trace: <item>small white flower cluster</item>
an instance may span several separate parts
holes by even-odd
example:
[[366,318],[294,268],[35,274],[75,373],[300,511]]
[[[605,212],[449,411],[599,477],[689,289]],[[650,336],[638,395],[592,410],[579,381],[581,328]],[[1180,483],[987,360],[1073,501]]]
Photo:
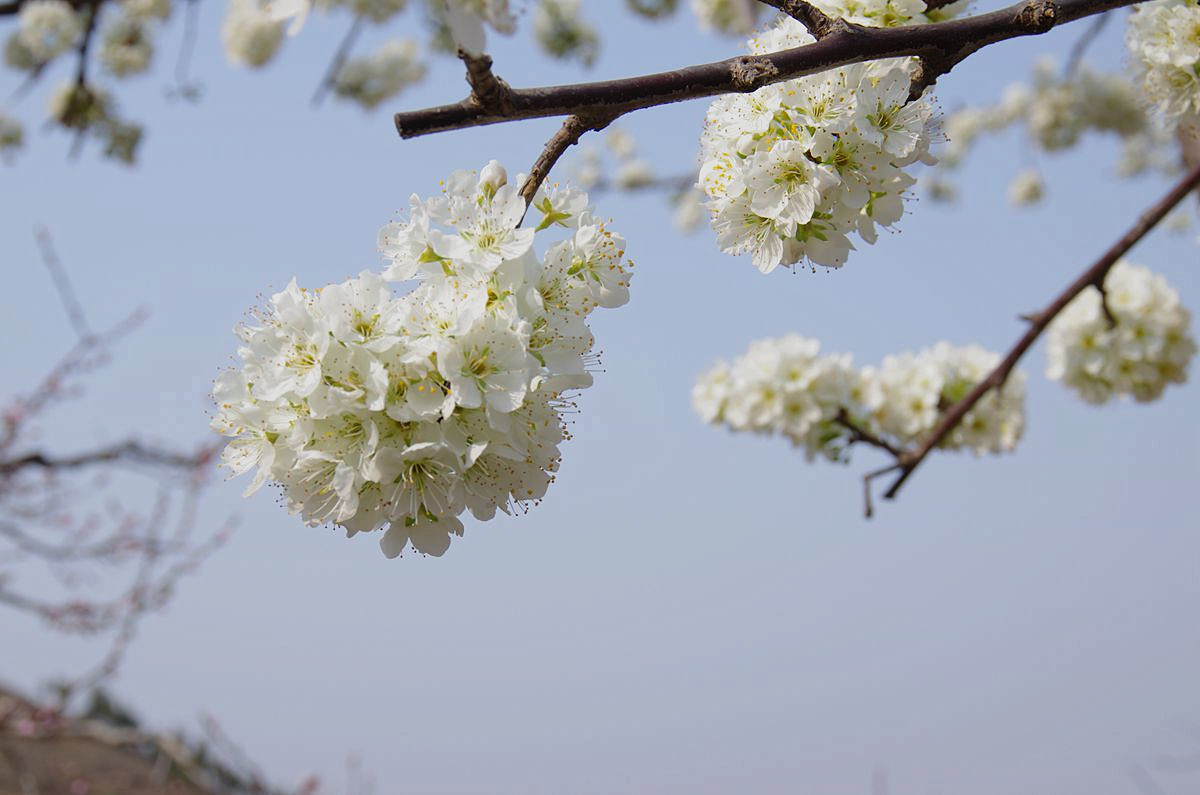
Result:
[[758,24],[760,14],[765,6],[757,0],[691,0],[691,8],[702,30],[737,36],[746,36],[753,32]]
[[[39,75],[55,59],[79,47],[86,27],[98,30],[96,45],[91,51],[109,75],[122,78],[145,72],[149,67],[154,51],[153,38],[160,24],[171,13],[171,0],[120,0],[91,7],[60,0],[31,0],[20,5],[17,28],[5,42],[4,57],[7,66]],[[142,135],[141,126],[118,118],[110,93],[90,83],[77,85],[74,81],[56,89],[50,97],[50,119],[56,124],[78,133],[85,133],[101,142],[106,156],[131,164]],[[20,138],[10,136],[4,147],[11,148],[20,145]]]
[[[568,437],[560,411],[572,406],[561,393],[590,386],[593,338],[585,318],[597,307],[617,307],[627,302],[630,273],[624,260],[624,241],[595,218],[585,193],[558,186],[540,188],[533,204],[542,220],[530,229],[518,227],[526,205],[495,160],[480,172],[457,172],[447,181],[443,195],[424,202],[413,195],[407,221],[388,224],[380,233],[380,248],[389,264],[381,275],[367,271],[345,282],[309,292],[290,284],[252,326],[239,326],[241,368],[225,371],[215,383],[213,428],[231,438],[221,459],[236,474],[259,467],[247,494],[269,479],[280,483],[290,508],[309,524],[336,523],[352,534],[389,527],[380,545],[393,558],[409,543],[419,552],[440,556],[463,527],[459,516],[467,509],[480,520],[542,498],[559,465],[559,443]],[[562,231],[568,235],[539,255],[533,247],[536,232]],[[419,280],[413,291],[397,297],[387,282]]]
[[120,0],[120,6],[123,13],[131,18],[144,21],[156,20],[161,21],[166,20],[170,16],[172,9],[172,0]]
[[[814,0],[813,5],[830,17],[843,19],[858,24],[879,27],[890,27],[916,23],[934,22],[954,18],[967,4],[969,0],[957,0],[929,10],[923,0]],[[701,28],[725,34],[744,36],[754,32],[765,4],[754,0],[692,0],[691,6]]]
[[147,22],[127,15],[122,15],[106,27],[103,33],[99,57],[106,70],[118,78],[145,72],[149,67],[153,54],[153,38]]
[[618,165],[612,181],[617,188],[634,190],[648,186],[655,180],[655,175],[652,167],[648,161],[638,156],[636,142],[632,135],[622,128],[614,127],[608,132],[605,143],[610,152],[617,160]]
[[1177,122],[1180,118],[1200,116],[1200,0],[1157,0],[1137,5],[1130,14],[1126,34],[1126,42],[1143,89],[1169,122]]
[[336,75],[333,84],[333,90],[337,95],[358,103],[367,109],[372,109],[385,100],[396,95],[425,76],[426,68],[420,57],[420,47],[414,40],[389,40],[369,56],[348,59]]
[[973,107],[949,114],[944,127],[950,142],[941,158],[946,165],[957,165],[975,140],[984,133],[997,133],[1016,123],[1024,123],[1034,143],[1042,150],[1054,151],[1073,147],[1087,130],[1115,133],[1124,139],[1145,132],[1148,122],[1135,86],[1123,75],[1098,73],[1085,64],[1079,64],[1070,75],[1061,75],[1053,58],[1041,58],[1034,66],[1032,85],[1014,84],[1007,89],[1000,103],[993,107]]
[[[854,370],[849,354],[820,355],[818,341],[795,335],[757,341],[730,365],[719,363],[700,377],[692,392],[693,408],[706,423],[727,425],[731,430],[781,435],[805,450],[806,459],[845,460],[849,447],[869,435],[898,449],[918,443],[931,431],[944,410],[962,398],[998,364],[999,356],[976,346],[956,347],[944,342],[919,352],[886,357],[881,366]],[[1000,390],[991,390],[974,406],[940,446],[945,449],[970,449],[975,453],[1012,451],[1024,430],[1024,376],[1015,371]]]
[[339,7],[347,9],[355,16],[362,17],[376,24],[383,24],[404,10],[407,6],[407,0],[317,0],[317,7],[324,11],[328,11]]
[[1023,207],[1036,204],[1043,199],[1045,191],[1045,184],[1040,172],[1032,168],[1027,168],[1018,173],[1010,183],[1008,195],[1009,202],[1016,207]]
[[80,85],[73,80],[59,85],[51,96],[48,105],[49,116],[56,123],[66,129],[95,138],[103,144],[105,156],[130,164],[134,161],[137,148],[143,135],[143,128],[136,123],[125,121],[118,115],[116,105],[109,92],[89,85]]
[[[1104,280],[1105,298],[1094,286],[1086,288],[1053,320],[1047,332],[1048,377],[1061,382],[1089,404],[1106,404],[1114,395],[1131,396],[1142,403],[1158,399],[1168,383],[1185,383],[1188,364],[1198,348],[1189,331],[1190,315],[1167,280],[1144,267],[1120,261],[1113,266]],[[1103,309],[1106,302],[1112,317],[1111,321]]]
[[[869,414],[869,430],[907,446],[919,443],[933,428],[943,411],[963,398],[1000,363],[1000,355],[977,346],[953,346],[945,341],[921,351],[885,357],[881,367],[863,369],[865,402]],[[1011,452],[1024,432],[1025,377],[1020,371],[1013,371],[999,390],[990,390],[972,408],[941,444],[942,449],[971,449],[975,454]]]
[[[314,6],[323,13],[343,8],[357,18],[380,26],[408,8],[408,0],[230,0],[222,28],[222,38],[227,57],[233,64],[262,68],[279,52],[285,33],[292,37],[300,32]],[[413,42],[390,41],[370,56],[349,60],[334,78],[335,93],[371,108],[424,76],[425,66],[417,60],[418,50]],[[507,35],[515,32],[516,18],[508,8],[508,0],[424,0],[435,29],[434,48],[452,51],[460,49],[480,55],[485,47],[485,26]]]
[[[912,67],[908,60],[894,59],[850,66],[760,88],[752,94],[724,94],[711,104],[702,138],[699,185],[709,196],[708,206],[721,250],[733,254],[751,253],[753,264],[764,273],[805,260],[817,266],[840,267],[852,251],[851,233],[872,244],[877,238],[877,226],[892,227],[904,213],[904,201],[915,180],[904,169],[918,161],[933,162],[928,152],[936,109],[928,96],[909,102]],[[784,16],[777,25],[749,41],[751,52],[761,54],[806,44],[814,40],[798,21]]]
[[[1152,168],[1166,169],[1174,166],[1175,158],[1171,139],[1151,125],[1138,90],[1128,78],[1117,74],[1098,73],[1085,64],[1079,64],[1068,74],[1062,74],[1053,59],[1043,58],[1036,62],[1030,85],[1014,84],[1006,90],[1000,102],[993,106],[968,107],[947,115],[943,126],[948,142],[940,153],[940,165],[947,170],[958,167],[976,141],[986,134],[997,134],[1015,125],[1024,126],[1033,148],[1047,152],[1056,152],[1075,146],[1084,134],[1091,131],[1115,135],[1122,141],[1122,156],[1117,171],[1120,176],[1132,176]],[[1010,196],[1017,204],[1016,195],[1030,197],[1033,182],[1020,174],[1010,189]]]
[[594,27],[583,20],[581,0],[541,0],[534,17],[533,30],[535,38],[543,50],[554,57],[565,59],[574,58],[590,68],[599,52],[599,37]]
[[103,33],[99,55],[99,59],[109,73],[119,78],[142,73],[148,69],[154,52],[154,37],[158,30],[158,24],[169,17],[172,9],[171,0],[124,0],[118,5],[119,13],[114,17],[109,15],[109,22]]
[[605,147],[612,159],[605,158],[595,149],[585,145],[581,149],[579,160],[572,169],[573,179],[584,188],[606,190],[613,189],[633,192],[655,188],[665,189],[668,203],[674,208],[673,219],[677,228],[685,232],[692,232],[700,227],[704,219],[704,195],[692,183],[691,178],[665,178],[656,172],[648,159],[638,156],[636,140],[626,129],[614,126],[608,129],[605,138]]
[[923,0],[815,0],[814,5],[830,17],[845,19],[853,23],[877,27],[891,27],[941,21],[953,18],[968,5],[969,0],[957,0],[929,10]]
[[673,15],[677,9],[678,0],[626,0],[625,5],[628,11],[642,17],[649,19],[661,19]]
[[74,46],[83,32],[83,22],[70,4],[64,0],[31,0],[22,5],[19,12],[17,29],[6,43],[5,52],[6,63],[15,68],[29,70],[41,67]]
[[475,55],[483,54],[486,44],[486,27],[505,35],[510,35],[516,30],[516,18],[509,8],[508,0],[427,0],[431,14],[444,28],[454,48],[458,48]]
[[231,0],[221,27],[221,39],[228,60],[235,65],[258,68],[266,65],[276,54],[283,40],[285,22],[270,11],[265,0]]
[[15,119],[0,111],[0,156],[8,156],[9,150],[18,149],[24,144],[24,130],[21,124]]

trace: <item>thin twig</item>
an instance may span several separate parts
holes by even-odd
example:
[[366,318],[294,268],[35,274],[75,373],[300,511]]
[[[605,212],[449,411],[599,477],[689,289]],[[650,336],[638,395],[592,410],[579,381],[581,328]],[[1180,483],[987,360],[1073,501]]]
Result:
[[815,38],[819,40],[833,32],[834,23],[840,21],[829,16],[811,3],[804,0],[760,0],[760,2],[777,9],[800,22],[809,32]]
[[863,477],[864,513],[865,518],[870,519],[874,513],[874,508],[872,498],[872,484],[875,479],[901,468],[901,463],[894,463],[889,465],[867,473]]
[[695,186],[698,176],[694,173],[680,175],[657,177],[627,185],[621,185],[607,178],[600,179],[588,185],[587,189],[590,194],[598,194],[617,191],[623,191],[632,193],[662,191],[669,193],[681,193]]
[[997,11],[945,22],[887,28],[844,25],[814,44],[772,53],[740,57],[645,76],[582,84],[508,90],[504,109],[497,111],[484,107],[473,96],[453,104],[395,114],[396,131],[405,139],[450,130],[526,119],[575,115],[583,112],[611,114],[612,118],[643,108],[728,93],[749,93],[763,86],[851,64],[882,58],[917,56],[927,63],[919,78],[921,90],[966,57],[984,47],[1011,38],[1043,33],[1055,26],[1133,4],[1135,0],[1030,0]]
[[364,16],[356,15],[351,26],[347,31],[337,49],[324,76],[314,92],[311,102],[314,106],[320,105],[327,92],[334,87],[338,75],[345,63],[365,24]]
[[78,61],[76,75],[76,85],[80,87],[87,86],[87,61],[92,40],[94,36],[99,15],[99,10],[102,0],[91,0],[79,10],[83,11],[86,7],[87,21],[77,49],[78,55]]
[[612,117],[602,114],[570,115],[558,131],[551,137],[531,169],[519,192],[524,199],[527,209],[538,189],[556,162],[570,146],[575,144],[583,134],[590,130],[601,130],[611,122]]
[[1080,293],[1087,288],[1102,283],[1111,267],[1152,229],[1181,201],[1193,190],[1200,186],[1200,166],[1196,166],[1162,198],[1162,199],[1140,216],[1136,223],[1099,258],[1066,288],[1042,311],[1032,316],[1030,327],[989,375],[974,386],[968,394],[948,409],[931,432],[915,450],[899,459],[900,474],[884,494],[885,499],[894,499],[904,484],[931,451],[940,444],[979,400],[988,392],[1001,387],[1019,360],[1045,330],[1053,319]]
[[54,457],[41,452],[29,453],[7,461],[0,461],[0,476],[10,475],[22,469],[34,467],[49,470],[76,469],[102,463],[125,461],[133,463],[159,465],[188,470],[201,466],[211,459],[213,448],[207,447],[195,454],[181,454],[147,447],[136,441],[128,441],[106,448],[66,457]]
[[57,255],[50,232],[44,225],[38,224],[35,228],[35,237],[41,251],[43,263],[50,275],[69,320],[78,337],[85,340],[93,336],[87,323],[83,308],[79,302],[65,268]]
[[1106,13],[1096,16],[1074,44],[1065,65],[1063,73],[1065,77],[1070,78],[1074,76],[1082,62],[1083,57],[1089,47],[1104,29],[1112,14]]
[[466,79],[471,88],[471,99],[481,108],[490,112],[502,113],[507,111],[507,99],[512,90],[506,82],[492,72],[493,59],[487,54],[474,55],[461,49],[456,53],[466,66]]
[[182,99],[192,101],[198,98],[200,91],[200,85],[189,80],[188,72],[190,68],[194,53],[198,31],[198,22],[199,0],[185,0],[186,7],[184,17],[182,37],[174,71],[175,80],[178,87],[175,92]]
[[0,430],[0,451],[6,450],[17,438],[17,434],[23,422],[42,411],[50,403],[62,397],[64,385],[68,379],[91,366],[104,354],[110,344],[131,331],[145,320],[146,314],[145,310],[138,310],[109,329],[80,340],[50,371],[28,397],[18,398],[4,413]]
[[833,421],[852,432],[851,443],[864,443],[882,449],[896,458],[901,458],[904,452],[884,439],[863,428],[853,421],[843,407]]

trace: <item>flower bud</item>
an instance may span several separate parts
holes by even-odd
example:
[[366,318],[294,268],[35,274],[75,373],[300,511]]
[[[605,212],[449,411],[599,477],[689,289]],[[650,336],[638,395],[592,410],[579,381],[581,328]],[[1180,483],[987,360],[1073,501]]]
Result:
[[507,184],[507,173],[503,166],[496,160],[492,160],[480,171],[479,187],[488,186],[494,191]]

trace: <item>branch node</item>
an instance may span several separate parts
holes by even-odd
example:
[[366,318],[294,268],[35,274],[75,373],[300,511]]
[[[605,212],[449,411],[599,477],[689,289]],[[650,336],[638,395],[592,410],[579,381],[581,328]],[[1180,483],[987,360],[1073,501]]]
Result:
[[[834,18],[822,41],[753,57],[725,60],[633,77],[570,85],[512,88],[489,73],[490,60],[477,55],[477,66],[466,58],[469,82],[473,72],[488,83],[474,86],[472,96],[455,103],[394,114],[396,129],[401,137],[410,138],[444,131],[534,118],[557,117],[604,108],[621,109],[621,113],[687,100],[734,92],[747,93],[765,85],[867,60],[914,56],[927,60],[920,79],[912,88],[916,97],[953,66],[983,47],[1123,6],[1136,4],[1135,0],[1026,0],[1006,8],[970,17],[895,28],[865,27]],[[484,106],[490,96],[498,96],[507,110],[499,113]],[[926,7],[931,10],[949,5],[945,0],[927,0]],[[762,0],[778,9],[796,0]]]
[[1054,27],[1058,20],[1058,10],[1055,0],[1030,0],[1018,13],[1016,20],[1019,25],[1036,34],[1047,32]]
[[920,98],[926,89],[935,85],[937,80],[943,75],[948,73],[975,50],[965,47],[955,51],[933,50],[919,56],[916,60],[916,68],[913,74],[910,85],[909,102],[913,102]]
[[803,0],[784,0],[778,3],[765,0],[768,4],[777,8],[797,20],[818,40],[822,39],[834,31],[834,26],[836,19],[831,17],[811,3]]
[[[1158,202],[1139,217],[1131,229],[1116,242],[1042,311],[1030,316],[1031,325],[995,368],[963,397],[942,412],[937,424],[917,447],[897,457],[899,475],[883,495],[885,499],[894,499],[905,483],[932,450],[938,447],[967,414],[988,392],[1002,388],[1019,360],[1055,318],[1078,295],[1088,287],[1102,285],[1111,267],[1152,229],[1181,201],[1200,185],[1200,165],[1197,165]],[[1111,318],[1111,310],[1105,305],[1106,315]]]
[[885,467],[866,473],[863,478],[864,516],[867,520],[874,516],[874,509],[871,490],[872,484],[875,479],[903,467],[902,463],[894,463]]
[[505,81],[496,76],[492,70],[493,60],[490,56],[483,54],[475,56],[459,48],[457,55],[466,65],[466,77],[471,89],[471,99],[486,111],[494,113],[506,113],[510,112],[509,99],[512,89]]
[[779,71],[777,67],[769,61],[752,56],[744,56],[734,60],[730,65],[730,78],[736,91],[748,93],[770,83]]

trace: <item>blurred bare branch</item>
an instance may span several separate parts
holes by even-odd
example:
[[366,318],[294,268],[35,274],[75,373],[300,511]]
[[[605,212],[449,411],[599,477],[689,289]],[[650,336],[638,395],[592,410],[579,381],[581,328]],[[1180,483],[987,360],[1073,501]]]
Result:
[[51,407],[79,397],[82,379],[107,361],[112,343],[140,324],[145,315],[138,311],[104,332],[93,332],[47,230],[39,225],[35,232],[45,265],[78,339],[72,348],[27,395],[10,397],[0,416],[0,605],[33,615],[57,631],[93,635],[112,633],[107,653],[95,667],[60,689],[63,709],[73,695],[93,689],[116,670],[144,616],[165,606],[179,581],[224,543],[233,528],[231,521],[206,534],[194,533],[199,496],[206,484],[216,448],[207,442],[191,450],[172,450],[132,439],[82,451],[57,452],[41,438],[39,424],[48,421]]

